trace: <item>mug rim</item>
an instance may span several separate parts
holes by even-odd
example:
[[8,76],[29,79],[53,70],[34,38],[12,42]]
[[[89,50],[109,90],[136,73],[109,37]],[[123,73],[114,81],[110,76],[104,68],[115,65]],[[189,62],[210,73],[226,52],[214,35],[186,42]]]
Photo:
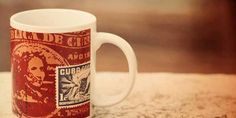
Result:
[[75,9],[56,9],[54,8],[50,9],[44,8],[46,9],[36,9],[28,10],[20,12],[13,14],[10,18],[10,26],[13,28],[18,29],[24,31],[32,32],[47,33],[56,33],[75,32],[83,29],[87,29],[93,27],[97,27],[92,25],[96,25],[96,18],[93,14],[83,11]]

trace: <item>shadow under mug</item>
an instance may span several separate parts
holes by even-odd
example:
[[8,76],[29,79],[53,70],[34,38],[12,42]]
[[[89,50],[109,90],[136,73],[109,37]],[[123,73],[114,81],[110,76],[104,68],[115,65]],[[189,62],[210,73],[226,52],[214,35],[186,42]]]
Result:
[[[135,55],[130,45],[122,38],[113,34],[96,31],[96,17],[89,13],[83,11],[68,9],[37,9],[35,10],[30,10],[17,13],[10,18],[11,52],[11,57],[13,84],[12,100],[13,112],[19,117],[26,117],[33,118],[46,117],[79,118],[92,116],[92,105],[103,106],[111,106],[123,100],[130,92],[134,84],[134,80],[137,73],[137,64]],[[126,88],[120,94],[112,96],[97,93],[94,81],[96,77],[95,65],[96,61],[96,52],[103,43],[110,43],[119,47],[124,53],[128,61],[129,73],[128,79],[125,81],[128,83]]]

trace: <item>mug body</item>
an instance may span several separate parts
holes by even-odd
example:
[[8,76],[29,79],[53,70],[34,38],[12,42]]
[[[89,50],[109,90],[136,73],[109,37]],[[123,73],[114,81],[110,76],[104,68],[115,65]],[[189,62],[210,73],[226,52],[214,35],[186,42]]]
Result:
[[92,48],[93,38],[96,34],[96,17],[86,12],[76,10],[54,9],[39,9],[37,10],[31,10],[15,14],[11,18],[11,26],[10,30],[11,40],[11,67],[13,82],[12,102],[13,108],[13,112],[19,117],[37,118],[41,117],[50,118],[50,117],[57,118],[82,118],[91,116],[90,90],[92,86],[91,84],[94,76],[95,66],[95,60],[92,53]]

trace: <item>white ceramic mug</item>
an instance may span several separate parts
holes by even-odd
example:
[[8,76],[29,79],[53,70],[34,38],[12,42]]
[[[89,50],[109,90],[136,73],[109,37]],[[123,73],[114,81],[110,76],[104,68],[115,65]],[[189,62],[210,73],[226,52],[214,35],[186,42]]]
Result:
[[[13,77],[13,112],[19,117],[39,118],[44,117],[55,117],[72,118],[91,117],[92,111],[92,104],[99,106],[108,106],[113,105],[123,100],[130,92],[134,84],[134,81],[137,71],[136,57],[130,45],[122,38],[113,34],[96,31],[96,17],[89,13],[83,11],[67,9],[37,9],[20,12],[13,15],[10,19],[11,49],[12,77]],[[101,95],[97,94],[94,85],[94,80],[96,77],[95,65],[96,61],[96,52],[103,43],[110,43],[120,48],[124,53],[127,59],[129,68],[128,85],[124,91],[116,96]]]

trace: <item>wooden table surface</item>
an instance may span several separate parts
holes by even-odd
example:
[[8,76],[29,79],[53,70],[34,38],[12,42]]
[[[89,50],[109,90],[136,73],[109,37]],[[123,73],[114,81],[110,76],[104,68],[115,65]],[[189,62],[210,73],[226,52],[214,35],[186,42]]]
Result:
[[[94,107],[94,112],[93,117],[96,118],[236,118],[236,75],[212,74],[187,74],[165,73],[140,73],[137,77],[136,83],[133,90],[127,99],[120,103],[114,106],[110,107]],[[125,79],[128,74],[120,72],[102,72],[97,74],[97,79],[94,81],[97,82],[97,88],[100,92],[108,94],[114,94],[122,89],[125,85]],[[0,118],[11,118],[15,116],[11,112],[11,78],[9,72],[0,73]],[[123,84],[116,84],[121,83]]]

